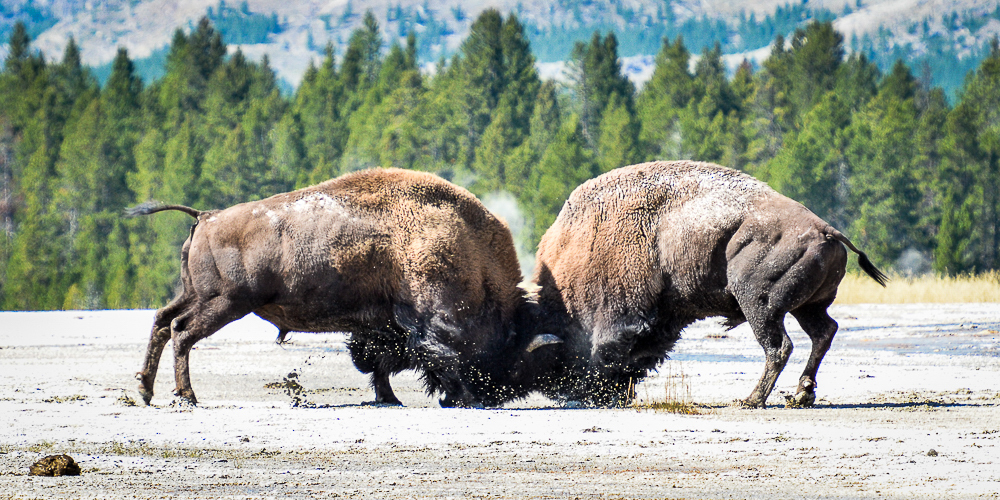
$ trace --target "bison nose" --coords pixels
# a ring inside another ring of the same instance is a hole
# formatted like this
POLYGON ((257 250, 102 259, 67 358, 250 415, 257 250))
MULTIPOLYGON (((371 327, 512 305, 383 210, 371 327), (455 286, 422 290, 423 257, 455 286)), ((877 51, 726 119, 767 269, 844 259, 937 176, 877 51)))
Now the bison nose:
POLYGON ((619 350, 616 345, 604 345, 602 346, 596 346, 593 350, 591 355, 593 366, 605 369, 622 369, 625 359, 624 353, 619 350))

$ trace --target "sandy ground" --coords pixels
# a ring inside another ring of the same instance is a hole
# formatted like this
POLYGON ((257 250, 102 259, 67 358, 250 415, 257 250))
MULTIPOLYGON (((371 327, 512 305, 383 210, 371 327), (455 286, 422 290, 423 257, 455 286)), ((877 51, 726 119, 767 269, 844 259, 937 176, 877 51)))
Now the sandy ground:
POLYGON ((663 401, 669 395, 695 403, 696 416, 641 409, 563 409, 541 396, 491 410, 442 409, 422 392, 417 376, 408 372, 392 379, 405 408, 372 408, 360 404, 374 398, 366 378, 352 367, 341 335, 292 334, 293 345, 274 345, 275 328, 254 317, 243 319, 197 345, 192 358, 192 379, 201 406, 193 409, 172 405, 169 347, 163 361, 152 407, 132 406, 138 398, 133 375, 141 365, 152 311, 0 313, 0 498, 873 498, 999 498, 1000 467, 1000 304, 836 306, 830 311, 842 328, 820 371, 817 407, 810 409, 784 409, 782 392, 792 392, 808 352, 808 340, 791 318, 787 323, 797 349, 764 411, 729 407, 731 400, 748 395, 763 368, 763 353, 745 326, 729 332, 711 320, 691 326, 662 370, 637 387, 644 401, 663 401), (29 464, 56 452, 72 455, 84 470, 82 476, 50 478, 27 476, 29 464), (295 371, 305 406, 293 407, 291 394, 277 386, 295 371))

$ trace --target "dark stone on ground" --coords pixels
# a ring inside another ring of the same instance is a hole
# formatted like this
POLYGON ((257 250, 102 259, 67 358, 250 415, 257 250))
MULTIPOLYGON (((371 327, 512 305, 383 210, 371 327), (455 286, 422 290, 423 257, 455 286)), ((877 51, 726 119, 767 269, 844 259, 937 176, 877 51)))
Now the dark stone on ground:
POLYGON ((73 476, 80 475, 81 471, 79 465, 75 462, 73 458, 65 454, 48 456, 38 461, 29 468, 29 475, 40 476, 73 476))

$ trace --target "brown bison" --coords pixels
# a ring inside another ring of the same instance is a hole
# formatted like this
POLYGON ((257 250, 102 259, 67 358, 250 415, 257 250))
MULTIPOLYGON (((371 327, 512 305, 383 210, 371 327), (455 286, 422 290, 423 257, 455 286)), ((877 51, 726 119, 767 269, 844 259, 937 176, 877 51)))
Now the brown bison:
POLYGON ((400 405, 390 386, 389 376, 406 369, 420 369, 428 393, 444 392, 443 406, 477 406, 520 397, 532 389, 518 380, 534 380, 528 367, 535 365, 536 347, 560 341, 552 335, 526 337, 515 333, 518 321, 530 323, 538 311, 518 286, 521 276, 509 228, 467 191, 433 175, 412 171, 389 169, 357 172, 311 187, 216 211, 200 211, 177 205, 146 204, 131 210, 133 216, 168 210, 182 211, 197 219, 181 251, 182 294, 156 313, 143 368, 137 375, 143 400, 149 405, 159 361, 167 340, 173 340, 176 394, 183 402, 196 403, 189 376, 189 353, 194 343, 252 312, 277 326, 279 343, 289 331, 319 332, 342 331, 351 333, 348 346, 356 368, 370 375, 378 404, 400 405), (493 384, 501 378, 507 385, 493 384))
POLYGON ((601 405, 622 405, 634 397, 633 385, 666 358, 685 327, 698 319, 722 315, 730 328, 748 321, 766 356, 765 371, 753 391, 742 403, 750 407, 763 407, 793 348, 783 324, 786 313, 792 313, 812 341, 812 351, 791 403, 808 407, 815 401, 816 372, 839 326, 827 313, 846 270, 846 246, 859 255, 860 268, 884 287, 887 278, 845 236, 804 207, 744 173, 708 163, 680 161, 647 163, 620 168, 584 183, 570 195, 559 215, 540 241, 533 280, 540 286, 538 301, 546 314, 562 319, 563 374, 546 391, 549 395, 601 405))

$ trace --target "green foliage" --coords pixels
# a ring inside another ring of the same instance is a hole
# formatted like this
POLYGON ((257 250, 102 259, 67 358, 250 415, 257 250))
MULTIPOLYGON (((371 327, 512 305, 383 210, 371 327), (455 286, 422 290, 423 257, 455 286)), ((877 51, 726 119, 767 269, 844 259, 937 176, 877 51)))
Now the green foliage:
POLYGON ((868 254, 874 261, 883 265, 890 264, 900 257, 903 251, 916 245, 914 234, 918 217, 916 211, 920 198, 915 175, 916 161, 914 138, 918 121, 917 110, 912 97, 907 97, 904 84, 896 85, 883 85, 878 95, 855 117, 849 130, 850 144, 846 153, 851 168, 849 204, 850 218, 850 232, 864 248, 869 248, 868 254))
POLYGON ((1000 45, 995 38, 990 45, 990 54, 969 78, 961 94, 961 101, 949 117, 944 141, 940 180, 943 184, 941 191, 945 203, 944 208, 955 213, 944 213, 940 229, 941 233, 935 253, 935 268, 952 273, 963 272, 977 272, 995 269, 1000 265, 1000 128, 997 124, 1000 118, 1000 45))
POLYGON ((647 153, 647 159, 682 159, 686 157, 680 150, 680 140, 679 117, 681 110, 686 108, 694 93, 693 78, 688 69, 690 57, 682 39, 678 37, 672 44, 666 37, 655 61, 655 69, 651 77, 637 97, 637 105, 641 126, 640 139, 647 153))
MULTIPOLYGON (((646 159, 692 159, 717 162, 751 172, 843 230, 881 266, 918 270, 900 259, 915 252, 939 273, 993 271, 1000 266, 1000 43, 994 42, 965 81, 954 109, 924 66, 917 77, 902 61, 888 66, 884 78, 877 62, 863 52, 845 58, 843 40, 829 22, 797 25, 789 44, 777 34, 770 56, 756 69, 746 61, 730 76, 722 63, 725 43, 708 44, 679 37, 661 40, 652 78, 638 94, 621 72, 619 35, 592 33, 574 47, 569 84, 539 80, 529 34, 517 17, 488 9, 472 22, 471 34, 451 60, 442 59, 433 73, 422 73, 417 66, 422 42, 410 30, 403 47, 395 36, 384 51, 382 30, 369 11, 338 59, 331 44, 319 64, 310 66, 293 96, 282 96, 267 58, 251 62, 238 50, 230 53, 210 19, 202 19, 189 35, 179 30, 165 53, 162 78, 144 86, 138 66, 122 48, 99 86, 93 72, 81 65, 79 49, 71 38, 61 61, 48 63, 32 48, 29 28, 14 24, 0 82, 0 305, 6 309, 154 307, 164 305, 178 286, 179 249, 190 230, 191 219, 179 212, 126 220, 119 215, 124 207, 154 199, 210 210, 269 196, 366 167, 389 166, 433 171, 498 204, 518 227, 522 254, 529 254, 575 187, 602 172, 646 159), (693 68, 687 46, 702 52, 693 68)), ((252 16, 248 8, 219 5, 225 16, 252 16)), ((641 17, 620 2, 614 15, 641 17)), ((665 2, 659 16, 672 16, 672 3, 665 2)), ((393 20, 418 15, 395 9, 393 20)), ((778 12, 808 12, 802 4, 778 12)), ((750 16, 743 26, 763 22, 750 16)))
POLYGON ((618 44, 614 33, 603 37, 596 31, 591 38, 589 44, 578 42, 574 48, 571 66, 572 87, 578 103, 581 123, 581 131, 590 149, 595 150, 600 137, 601 125, 604 114, 613 99, 617 99, 618 105, 624 107, 630 115, 634 115, 634 85, 622 74, 617 48, 618 44))
POLYGON ((598 173, 598 169, 588 148, 582 130, 582 121, 577 115, 570 115, 566 119, 541 158, 529 181, 529 188, 532 192, 530 203, 530 212, 533 217, 533 228, 531 234, 531 245, 536 245, 545 231, 555 219, 564 202, 575 187, 598 173))
POLYGON ((778 155, 764 166, 758 173, 762 179, 766 179, 775 189, 801 202, 836 227, 844 227, 846 221, 848 166, 843 152, 848 143, 844 132, 851 122, 851 115, 837 92, 830 91, 804 118, 801 129, 791 135, 778 155))

